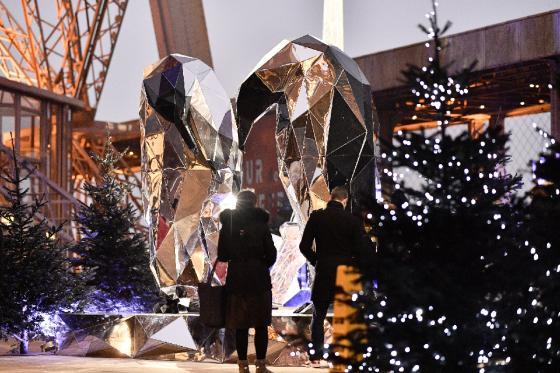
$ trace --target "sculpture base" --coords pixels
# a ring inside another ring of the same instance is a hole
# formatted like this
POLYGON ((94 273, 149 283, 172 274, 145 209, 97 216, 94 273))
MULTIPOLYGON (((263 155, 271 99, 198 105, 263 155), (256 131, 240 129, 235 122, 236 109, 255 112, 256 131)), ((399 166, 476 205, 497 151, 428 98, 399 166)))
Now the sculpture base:
MULTIPOLYGON (((230 330, 208 328, 201 324, 197 312, 183 314, 137 314, 131 315, 109 314, 66 314, 61 317, 71 330, 64 337, 58 354, 73 356, 137 358, 148 359, 235 362, 237 358, 235 350, 234 332, 230 330)), ((306 348, 309 338, 309 327, 312 315, 295 314, 292 309, 273 310, 272 324, 269 328, 268 364, 275 366, 300 366, 306 363, 308 359, 306 348)), ((255 359, 255 349, 250 335, 249 350, 249 360, 255 359)), ((331 338, 332 330, 329 319, 325 324, 327 341, 331 338)))

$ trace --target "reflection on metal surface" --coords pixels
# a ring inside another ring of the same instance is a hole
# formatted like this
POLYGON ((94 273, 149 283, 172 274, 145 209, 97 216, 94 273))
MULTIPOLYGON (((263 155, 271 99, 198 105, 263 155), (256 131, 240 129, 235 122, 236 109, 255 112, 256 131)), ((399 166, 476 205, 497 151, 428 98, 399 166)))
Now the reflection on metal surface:
POLYGON ((223 208, 221 204, 230 200, 233 193, 239 189, 240 153, 238 147, 237 130, 232 117, 230 100, 212 69, 198 59, 172 54, 146 69, 142 87, 140 108, 142 160, 142 190, 145 218, 149 226, 149 242, 151 253, 151 267, 161 288, 167 295, 177 298, 192 298, 196 295, 195 287, 207 274, 211 264, 217 256, 218 216, 223 208))
MULTIPOLYGON (((61 344, 59 354, 63 355, 78 356, 147 358, 153 359, 210 360, 221 362, 236 362, 234 331, 222 329, 209 329, 201 324, 197 314, 168 315, 158 314, 118 315, 83 314, 68 314, 61 317, 72 331, 65 335, 61 344)), ((309 326, 311 319, 310 315, 296 315, 287 311, 274 311, 272 325, 268 328, 269 342, 267 360, 271 365, 282 366, 302 366, 307 360, 306 346, 309 339, 309 326)), ((332 336, 332 328, 330 322, 325 322, 326 343, 330 343, 332 336)), ((251 335, 248 354, 250 361, 256 357, 251 335)))
POLYGON ((372 101, 369 83, 355 62, 338 48, 324 43, 310 36, 305 36, 293 41, 283 41, 264 57, 241 86, 237 101, 237 117, 240 144, 244 146, 254 127, 260 125, 262 115, 273 109, 276 113, 275 134, 275 141, 279 175, 295 215, 294 221, 300 226, 285 226, 282 234, 283 242, 279 250, 278 259, 272 270, 273 292, 274 301, 280 304, 294 306, 309 300, 308 271, 305 259, 298 250, 301 229, 312 211, 324 207, 330 196, 330 190, 336 186, 345 185, 349 187, 351 195, 351 208, 359 212, 359 206, 376 198, 377 155, 379 148, 376 143, 379 124, 372 101))
POLYGON ((298 306, 310 300, 310 292, 306 261, 299 249, 300 237, 300 228, 298 224, 287 222, 280 227, 281 241, 278 248, 277 261, 272 268, 271 273, 273 302, 286 306, 298 306))
POLYGON ((293 41, 283 41, 265 56, 241 86, 237 102, 237 110, 240 144, 244 144, 253 126, 261 115, 271 109, 276 109, 276 149, 279 165, 280 178, 285 188, 298 221, 304 223, 312 210, 324 207, 329 198, 329 191, 337 185, 348 185, 352 196, 351 207, 356 210, 365 200, 375 199, 376 159, 378 148, 375 143, 379 125, 372 101, 369 83, 356 63, 339 49, 310 36, 305 36, 293 41))

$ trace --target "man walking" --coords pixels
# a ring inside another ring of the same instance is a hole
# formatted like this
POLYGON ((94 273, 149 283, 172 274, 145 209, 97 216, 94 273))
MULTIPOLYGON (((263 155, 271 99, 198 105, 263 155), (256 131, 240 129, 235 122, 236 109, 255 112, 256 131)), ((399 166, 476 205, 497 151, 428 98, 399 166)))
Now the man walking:
POLYGON ((344 210, 348 200, 348 192, 346 188, 340 186, 334 188, 331 193, 331 199, 328 203, 326 208, 312 212, 305 227, 300 246, 300 251, 315 268, 316 272, 312 291, 313 315, 311 326, 312 346, 309 350, 312 366, 318 367, 323 354, 324 336, 324 323, 329 305, 333 302, 335 293, 337 266, 342 265, 357 265, 363 243, 364 233, 363 225, 359 220, 344 210), (315 240, 315 250, 311 249, 315 240))

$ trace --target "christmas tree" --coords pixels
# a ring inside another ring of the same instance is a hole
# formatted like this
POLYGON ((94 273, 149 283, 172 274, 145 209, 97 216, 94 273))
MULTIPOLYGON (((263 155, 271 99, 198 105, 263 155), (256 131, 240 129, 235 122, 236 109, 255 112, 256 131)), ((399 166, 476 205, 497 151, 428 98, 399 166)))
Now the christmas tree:
POLYGON ((47 220, 40 214, 47 202, 44 197, 37 199, 30 198, 29 191, 25 184, 29 183, 30 173, 25 174, 19 165, 15 150, 12 150, 11 156, 12 172, 4 170, 0 177, 2 181, 0 187, 7 203, 0 207, 0 337, 14 336, 20 343, 20 353, 26 353, 29 339, 41 334, 41 323, 59 312, 72 310, 79 301, 83 288, 78 276, 70 271, 66 247, 56 238, 62 227, 49 226, 47 220))
MULTIPOLYGON (((509 136, 491 122, 486 130, 472 138, 466 130, 454 138, 448 133, 451 122, 461 123, 461 102, 468 93, 469 73, 474 64, 459 73, 459 77, 451 77, 448 67, 441 64, 440 53, 444 47, 440 37, 450 26, 450 22, 441 30, 437 24, 437 4, 433 2, 433 10, 427 15, 431 26, 420 28, 431 36, 433 52, 428 65, 423 67, 410 67, 403 73, 416 98, 417 117, 437 122, 433 132, 397 132, 392 150, 381 155, 389 166, 382 172, 393 181, 393 190, 385 204, 370 206, 372 233, 378 238, 379 248, 375 288, 369 278, 364 279, 365 289, 352 297, 357 319, 368 327, 345 336, 352 344, 352 352, 361 358, 342 359, 334 353, 332 359, 344 363, 351 371, 467 372, 507 363, 509 355, 504 340, 507 336, 507 329, 498 312, 503 306, 504 289, 501 285, 509 274, 509 252, 517 243, 514 234, 520 223, 519 216, 510 200, 521 179, 505 173, 509 136)), ((332 346, 335 353, 340 346, 332 346)))
POLYGON ((443 135, 453 116, 460 118, 464 105, 465 97, 469 93, 468 84, 471 74, 478 61, 474 60, 465 68, 455 71, 451 74, 450 70, 454 67, 455 61, 450 61, 444 64, 442 60, 442 53, 445 47, 441 38, 451 27, 451 22, 447 21, 444 27, 440 27, 438 23, 437 7, 438 3, 432 0, 432 11, 425 15, 430 23, 427 27, 421 24, 417 25, 431 40, 426 43, 426 47, 431 49, 427 64, 422 67, 408 64, 406 70, 402 72, 404 83, 408 86, 412 87, 411 92, 416 99, 415 108, 417 113, 412 119, 422 122, 435 121, 440 127, 443 135))
POLYGON ((115 166, 123 155, 115 151, 109 137, 104 147, 103 157, 93 156, 99 167, 101 177, 96 184, 86 182, 83 188, 91 201, 78 212, 76 219, 80 227, 81 239, 72 249, 79 257, 73 262, 88 274, 87 284, 93 288, 89 310, 94 311, 140 311, 151 310, 151 306, 157 301, 158 291, 149 267, 149 253, 146 245, 147 239, 135 226, 138 219, 132 204, 126 201, 126 197, 129 192, 128 187, 117 180, 115 166))
POLYGON ((555 138, 541 129, 537 129, 545 140, 545 149, 540 155, 538 160, 532 162, 534 187, 519 203, 519 210, 523 211, 524 221, 521 229, 520 246, 512 259, 511 278, 516 279, 514 287, 503 300, 508 322, 508 346, 511 356, 510 367, 512 371, 560 371, 560 344, 558 339, 560 334, 560 254, 557 250, 560 246, 560 237, 558 230, 560 219, 560 145, 555 138))

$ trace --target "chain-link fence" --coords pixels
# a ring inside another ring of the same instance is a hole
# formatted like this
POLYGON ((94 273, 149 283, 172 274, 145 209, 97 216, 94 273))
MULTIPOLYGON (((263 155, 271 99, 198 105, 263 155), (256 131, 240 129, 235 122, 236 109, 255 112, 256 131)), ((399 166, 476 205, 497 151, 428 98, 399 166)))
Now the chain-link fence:
MULTIPOLYGON (((542 135, 538 133, 537 128, 550 132, 551 126, 551 117, 549 112, 506 118, 504 126, 506 131, 511 133, 509 148, 509 153, 511 160, 506 167, 507 172, 513 175, 517 174, 522 176, 523 184, 522 188, 518 190, 518 194, 523 194, 533 187, 530 161, 538 159, 538 155, 544 148, 546 139, 542 135)), ((419 189, 423 183, 421 177, 416 171, 403 167, 395 170, 399 179, 404 180, 405 184, 413 188, 419 189)), ((467 130, 467 125, 455 125, 447 128, 447 134, 453 137, 455 137, 467 130)), ((426 136, 432 135, 437 129, 429 129, 425 131, 426 136)))
POLYGON ((511 161, 507 166, 508 173, 521 175, 523 178, 523 186, 518 193, 524 193, 532 188, 532 173, 530 165, 531 161, 537 159, 539 153, 544 149, 545 143, 545 138, 536 131, 535 126, 550 133, 551 125, 551 116, 549 112, 505 118, 505 130, 511 133, 510 149, 511 161))

